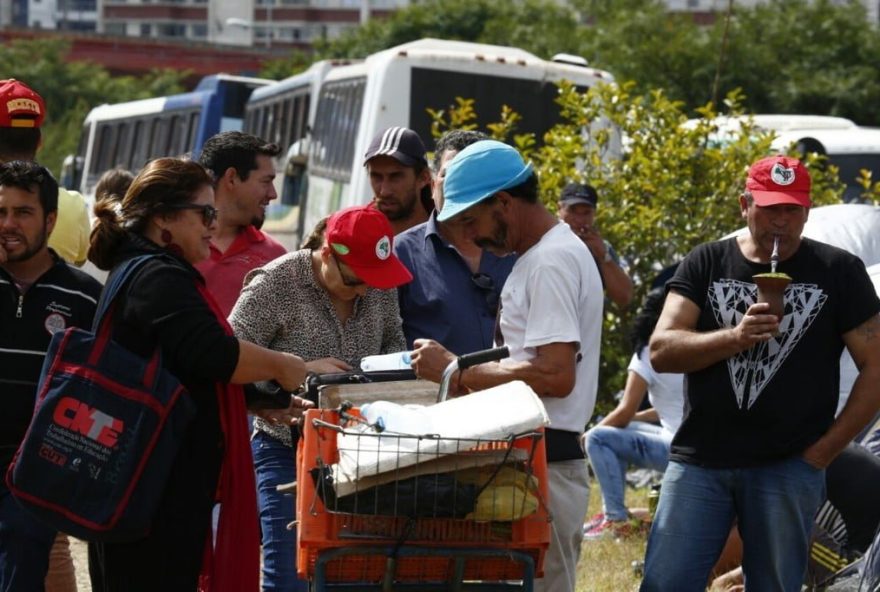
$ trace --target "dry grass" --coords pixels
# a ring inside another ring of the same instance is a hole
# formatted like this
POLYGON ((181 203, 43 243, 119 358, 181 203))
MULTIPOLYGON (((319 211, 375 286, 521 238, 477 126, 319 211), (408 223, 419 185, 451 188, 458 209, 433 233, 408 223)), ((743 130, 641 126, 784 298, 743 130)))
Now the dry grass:
MULTIPOLYGON (((578 575, 576 592, 627 592, 639 589, 640 578, 634 574, 633 561, 643 561, 646 544, 646 535, 636 535, 627 539, 614 540, 584 541, 582 548, 582 552, 578 567, 578 575)), ((627 507, 647 507, 647 489, 635 490, 627 489, 627 507)), ((601 511, 601 494, 595 479, 592 484, 588 517, 601 511)))

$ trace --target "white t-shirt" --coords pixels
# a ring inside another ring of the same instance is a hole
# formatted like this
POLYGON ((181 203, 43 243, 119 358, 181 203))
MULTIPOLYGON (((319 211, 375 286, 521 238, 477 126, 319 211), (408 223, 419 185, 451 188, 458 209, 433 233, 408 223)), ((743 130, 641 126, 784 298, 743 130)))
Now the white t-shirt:
POLYGON ((679 373, 658 373, 651 367, 647 345, 638 354, 634 354, 628 366, 628 371, 636 372, 648 385, 648 394, 649 400, 659 415, 661 426, 672 434, 676 432, 682 419, 684 400, 684 387, 683 383, 684 375, 679 373))
POLYGON ((581 433, 592 414, 596 399, 604 298, 602 284, 597 267, 585 244, 572 232, 567 224, 560 222, 544 235, 538 242, 518 258, 502 290, 500 326, 505 343, 510 349, 510 360, 521 361, 535 358, 537 347, 554 343, 578 343, 579 353, 574 390, 566 397, 542 397, 553 428, 581 433))

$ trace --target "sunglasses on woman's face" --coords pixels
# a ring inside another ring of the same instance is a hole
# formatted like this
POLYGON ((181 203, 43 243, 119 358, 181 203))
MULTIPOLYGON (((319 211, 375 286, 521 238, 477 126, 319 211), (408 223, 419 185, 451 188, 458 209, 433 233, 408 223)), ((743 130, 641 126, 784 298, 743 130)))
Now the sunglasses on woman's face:
POLYGON ((364 281, 358 278, 353 278, 350 276, 346 276, 342 269, 341 264, 339 260, 336 256, 332 256, 335 262, 341 279, 343 284, 348 287, 358 287, 363 285, 366 283, 364 281))
POLYGON ((169 206, 167 209, 172 210, 197 210, 201 212, 203 224, 207 227, 209 227, 216 221, 218 214, 217 208, 210 204, 181 204, 169 206))

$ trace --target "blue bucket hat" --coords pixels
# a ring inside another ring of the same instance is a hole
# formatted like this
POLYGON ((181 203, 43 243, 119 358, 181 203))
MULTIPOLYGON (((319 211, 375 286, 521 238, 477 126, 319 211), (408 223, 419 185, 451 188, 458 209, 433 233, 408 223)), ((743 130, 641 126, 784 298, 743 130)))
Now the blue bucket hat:
POLYGON ((512 188, 525 182, 532 175, 532 165, 525 162, 517 150, 510 146, 501 142, 492 140, 483 140, 470 145, 456 155, 447 168, 444 183, 444 206, 437 218, 441 222, 446 221, 502 190, 512 188))

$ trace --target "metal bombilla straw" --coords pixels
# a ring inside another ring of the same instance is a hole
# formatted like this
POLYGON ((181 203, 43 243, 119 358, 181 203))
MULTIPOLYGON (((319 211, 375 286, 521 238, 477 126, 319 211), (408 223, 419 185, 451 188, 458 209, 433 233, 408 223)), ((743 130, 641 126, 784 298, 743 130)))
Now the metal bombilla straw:
POLYGON ((779 235, 774 235, 774 239, 773 248, 770 260, 771 266, 771 273, 776 273, 779 260, 779 235))

